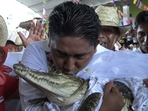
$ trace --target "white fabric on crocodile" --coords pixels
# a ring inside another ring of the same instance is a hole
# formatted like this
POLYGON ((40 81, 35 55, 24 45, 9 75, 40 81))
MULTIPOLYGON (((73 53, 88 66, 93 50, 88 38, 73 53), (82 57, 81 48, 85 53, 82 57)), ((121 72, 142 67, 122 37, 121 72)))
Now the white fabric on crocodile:
MULTIPOLYGON (((127 51, 115 51, 117 52, 112 51, 108 51, 100 53, 96 53, 90 64, 82 71, 81 71, 76 75, 87 79, 88 79, 90 74, 92 79, 90 80, 90 84, 92 84, 95 80, 96 81, 94 85, 92 85, 94 86, 90 85, 90 87, 92 86, 91 91, 91 92, 88 93, 97 92, 98 92, 98 87, 102 88, 99 92, 103 94, 103 91, 102 91, 104 84, 111 80, 117 80, 122 82, 126 84, 132 91, 134 97, 134 101, 132 106, 135 111, 148 111, 148 105, 147 107, 148 101, 148 88, 143 84, 143 80, 144 78, 148 78, 148 73, 147 75, 148 69, 148 64, 147 66, 148 60, 148 54, 143 54, 126 50, 127 51), (88 73, 86 70, 87 69, 88 70, 89 69, 88 73)), ((95 110, 98 111, 98 110, 99 109, 95 110)))

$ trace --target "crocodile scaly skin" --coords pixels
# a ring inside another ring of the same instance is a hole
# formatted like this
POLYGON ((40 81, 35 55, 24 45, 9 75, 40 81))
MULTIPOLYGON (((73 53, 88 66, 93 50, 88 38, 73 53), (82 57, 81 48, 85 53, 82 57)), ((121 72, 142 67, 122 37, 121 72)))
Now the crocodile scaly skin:
POLYGON ((69 75, 66 75, 62 73, 53 72, 49 72, 47 73, 43 72, 35 71, 27 67, 26 67, 22 64, 14 64, 13 66, 16 74, 21 77, 29 83, 38 89, 42 91, 46 94, 47 98, 58 105, 59 106, 65 106, 70 105, 79 100, 84 96, 86 91, 87 91, 88 87, 88 81, 86 81, 80 78, 69 75))

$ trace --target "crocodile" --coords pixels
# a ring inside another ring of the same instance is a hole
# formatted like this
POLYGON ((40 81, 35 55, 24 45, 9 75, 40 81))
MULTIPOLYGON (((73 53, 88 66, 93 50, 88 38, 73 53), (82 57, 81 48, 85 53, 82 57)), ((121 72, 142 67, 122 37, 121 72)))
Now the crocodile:
POLYGON ((31 68, 26 67, 22 64, 18 63, 13 65, 14 71, 16 74, 25 80, 33 86, 37 88, 46 94, 47 98, 58 105, 59 106, 65 106, 70 105, 77 101, 78 101, 82 98, 83 98, 87 90, 89 85, 88 86, 88 81, 85 80, 81 78, 70 75, 66 75, 61 72, 55 71, 57 72, 50 72, 46 73, 44 72, 40 72, 36 70, 32 70, 31 68))
MULTIPOLYGON (((42 72, 26 67, 23 64, 19 63, 18 63, 13 65, 14 69, 14 72, 19 76, 35 87, 44 92, 45 95, 46 93, 47 98, 40 98, 32 99, 28 102, 35 103, 43 103, 40 101, 52 100, 50 101, 56 103, 59 107, 64 106, 71 105, 77 101, 82 100, 82 103, 78 109, 78 111, 95 111, 95 109, 99 103, 99 101, 102 95, 98 92, 90 94, 84 101, 83 98, 85 95, 89 86, 89 80, 85 80, 81 78, 74 76, 70 75, 66 75, 61 72, 55 71, 56 72, 51 72, 45 73, 47 72, 42 72)), ((121 111, 133 111, 131 107, 134 99, 131 90, 123 83, 118 81, 114 81, 114 86, 121 92, 122 92, 125 104, 124 109, 121 111)))

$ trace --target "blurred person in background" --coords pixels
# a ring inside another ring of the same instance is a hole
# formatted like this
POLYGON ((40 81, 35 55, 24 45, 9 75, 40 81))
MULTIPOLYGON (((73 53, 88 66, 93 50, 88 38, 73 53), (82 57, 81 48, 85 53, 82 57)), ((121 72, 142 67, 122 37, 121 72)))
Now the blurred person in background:
POLYGON ((138 14, 136 18, 135 25, 137 33, 137 38, 139 45, 139 49, 138 47, 137 52, 143 53, 147 54, 148 52, 148 10, 146 11, 142 11, 138 14))
POLYGON ((15 42, 16 48, 16 52, 21 52, 22 51, 23 53, 24 47, 21 39, 18 35, 18 37, 16 37, 15 42))
POLYGON ((6 44, 4 45, 8 48, 8 52, 16 52, 16 44, 11 40, 7 40, 6 44))
POLYGON ((99 36, 98 43, 102 46, 110 50, 115 50, 115 44, 121 36, 122 35, 126 33, 131 27, 131 25, 124 26, 120 26, 120 23, 117 11, 116 11, 115 7, 103 6, 99 5, 95 10, 95 11, 98 15, 101 21, 101 31, 99 36))
MULTIPOLYGON (((137 33, 137 37, 136 35, 139 44, 139 48, 137 48, 136 52, 143 53, 144 54, 148 54, 148 10, 144 11, 141 11, 136 17, 135 25, 137 33)), ((148 86, 148 79, 144 79, 144 83, 148 86)))

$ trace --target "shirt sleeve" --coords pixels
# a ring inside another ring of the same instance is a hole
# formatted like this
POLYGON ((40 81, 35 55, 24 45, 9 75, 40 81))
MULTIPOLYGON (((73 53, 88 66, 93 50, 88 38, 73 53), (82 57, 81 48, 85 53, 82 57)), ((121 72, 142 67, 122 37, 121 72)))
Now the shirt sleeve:
MULTIPOLYGON (((22 57, 21 63, 28 67, 33 69, 38 70, 45 72, 49 71, 48 70, 46 61, 46 57, 45 52, 40 46, 38 43, 33 43, 28 46, 24 52, 23 56, 22 57)), ((21 78, 19 80, 19 87, 20 97, 22 108, 23 111, 46 111, 44 107, 44 104, 43 106, 31 105, 28 101, 29 99, 33 99, 45 97, 45 94, 34 87, 21 78)))

